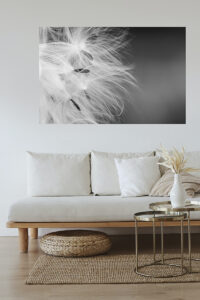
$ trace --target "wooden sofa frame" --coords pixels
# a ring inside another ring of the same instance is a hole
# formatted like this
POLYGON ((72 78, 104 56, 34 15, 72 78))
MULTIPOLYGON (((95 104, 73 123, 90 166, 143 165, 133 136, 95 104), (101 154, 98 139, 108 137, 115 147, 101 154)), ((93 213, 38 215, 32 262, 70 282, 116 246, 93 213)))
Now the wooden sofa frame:
MULTIPOLYGON (((38 239, 38 228, 68 228, 66 229, 73 228, 131 228, 135 227, 135 221, 115 221, 117 222, 112 221, 113 222, 38 222, 7 222, 7 228, 18 228, 19 236, 19 246, 20 252, 24 253, 28 253, 28 229, 30 229, 30 237, 34 239, 38 239)), ((164 222, 164 226, 168 227, 173 226, 180 226, 180 221, 174 221, 172 222, 164 222)), ((152 227, 152 222, 138 222, 138 227, 152 227)), ((191 226, 200 226, 200 220, 191 220, 190 223, 191 226)), ((186 226, 189 224, 185 220, 182 225, 186 226)), ((160 226, 160 222, 155 222, 155 226, 160 226)))

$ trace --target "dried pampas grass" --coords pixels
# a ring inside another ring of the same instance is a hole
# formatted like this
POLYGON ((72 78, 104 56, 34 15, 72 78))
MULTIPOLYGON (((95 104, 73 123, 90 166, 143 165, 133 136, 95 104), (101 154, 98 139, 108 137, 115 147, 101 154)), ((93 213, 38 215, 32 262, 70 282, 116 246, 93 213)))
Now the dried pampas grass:
POLYGON ((175 147, 170 151, 166 150, 166 148, 161 145, 160 149, 158 149, 158 153, 159 151, 161 155, 164 160, 163 162, 159 162, 158 164, 168 168, 172 170, 173 173, 177 174, 189 172, 195 172, 200 170, 195 168, 186 167, 187 159, 185 159, 185 150, 183 146, 181 151, 178 151, 175 147))

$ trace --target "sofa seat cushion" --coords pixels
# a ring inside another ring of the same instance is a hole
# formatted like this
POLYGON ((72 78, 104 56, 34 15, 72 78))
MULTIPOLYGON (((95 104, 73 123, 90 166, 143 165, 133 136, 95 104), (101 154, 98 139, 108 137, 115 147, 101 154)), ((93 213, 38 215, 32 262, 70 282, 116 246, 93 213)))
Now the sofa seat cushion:
MULTIPOLYGON (((120 196, 79 196, 57 197, 35 197, 25 198, 13 204, 10 208, 8 220, 15 222, 77 222, 124 221, 133 221, 133 214, 139 211, 149 210, 149 203, 160 201, 165 201, 170 199, 167 197, 151 197, 147 196, 143 197, 128 197, 123 198, 120 196)), ((191 213, 191 218, 200 219, 200 212, 191 213)), ((197 198, 200 202, 200 194, 197 198)))

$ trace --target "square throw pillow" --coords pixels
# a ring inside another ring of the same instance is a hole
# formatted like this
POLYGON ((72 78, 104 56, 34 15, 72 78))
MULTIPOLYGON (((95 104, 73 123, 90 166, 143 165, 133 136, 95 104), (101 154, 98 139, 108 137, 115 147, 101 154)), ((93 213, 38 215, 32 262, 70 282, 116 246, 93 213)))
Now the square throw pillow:
POLYGON ((158 163, 159 157, 141 157, 143 158, 120 159, 115 159, 118 174, 121 193, 122 197, 136 196, 140 196, 149 195, 150 192, 153 186, 158 180, 160 177, 160 172, 158 163))
POLYGON ((80 195, 89 195, 91 191, 90 186, 90 165, 89 154, 53 154, 37 153, 27 152, 27 188, 29 196, 57 196, 80 195))
POLYGON ((118 176, 116 167, 115 162, 115 158, 128 158, 148 156, 154 156, 154 152, 138 153, 112 153, 93 151, 91 154, 91 178, 92 192, 97 195, 120 195, 120 189, 118 176))

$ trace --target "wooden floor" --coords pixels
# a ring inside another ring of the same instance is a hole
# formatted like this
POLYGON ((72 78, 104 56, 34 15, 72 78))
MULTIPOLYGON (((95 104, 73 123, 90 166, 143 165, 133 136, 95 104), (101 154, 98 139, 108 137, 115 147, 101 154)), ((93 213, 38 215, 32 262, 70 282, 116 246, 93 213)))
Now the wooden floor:
MULTIPOLYGON (((38 246, 38 240, 30 240, 29 254, 20 254, 18 251, 18 241, 16 237, 0 237, 0 299, 11 300, 11 299, 28 300, 52 299, 87 300, 116 300, 120 299, 127 300, 131 299, 138 300, 144 300, 142 299, 153 300, 185 300, 191 299, 193 300, 200 299, 200 283, 164 284, 122 284, 88 285, 63 285, 35 286, 25 285, 25 280, 36 259, 41 253, 38 246)), ((113 239, 115 250, 123 248, 125 250, 133 246, 131 237, 124 236, 122 237, 116 237, 113 239)), ((179 237, 176 235, 169 235, 167 238, 167 243, 170 248, 178 246, 179 237)), ((146 251, 151 251, 151 241, 149 236, 140 242, 146 251), (147 242, 143 243, 145 239, 147 242)), ((200 250, 200 239, 199 235, 193 235, 193 248, 196 251, 200 250)))

